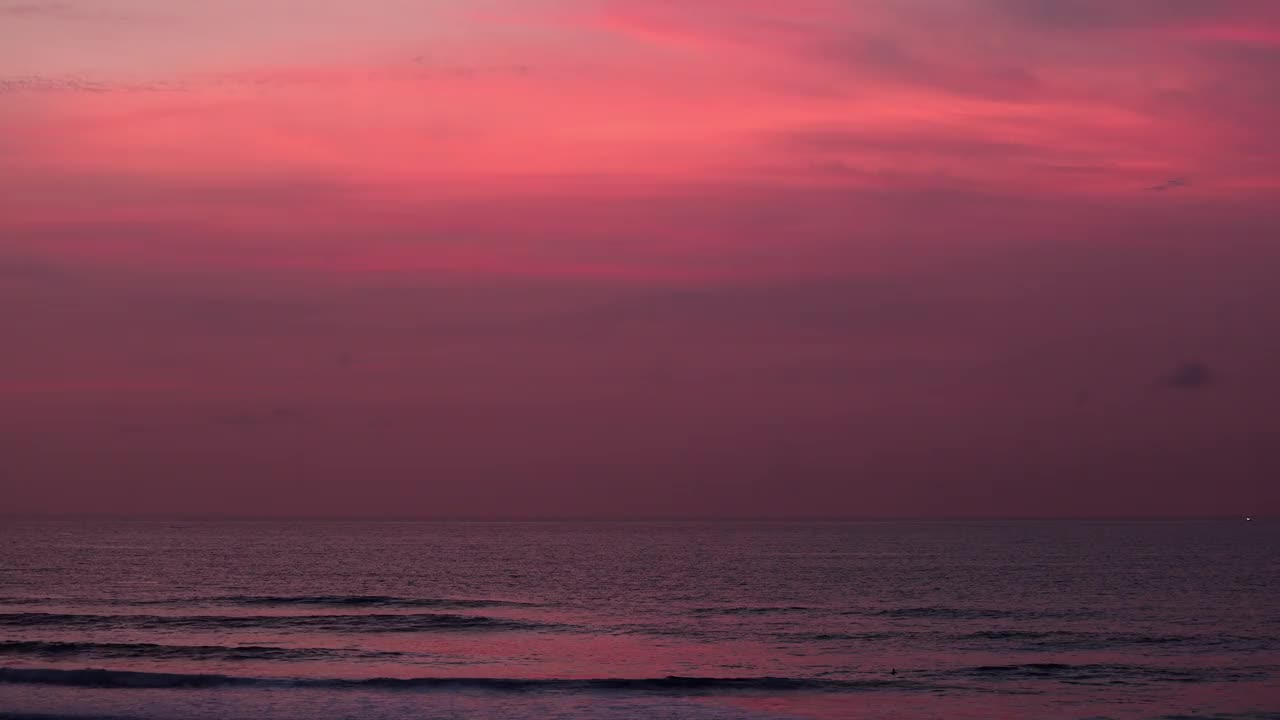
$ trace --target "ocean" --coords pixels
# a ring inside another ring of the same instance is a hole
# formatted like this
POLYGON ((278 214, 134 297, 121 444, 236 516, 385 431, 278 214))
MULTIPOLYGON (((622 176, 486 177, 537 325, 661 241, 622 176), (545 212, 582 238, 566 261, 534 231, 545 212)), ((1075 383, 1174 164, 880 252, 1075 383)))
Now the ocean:
POLYGON ((361 522, 135 522, 10 520, 0 522, 0 718, 226 719, 507 719, 1074 718, 1280 719, 1280 522, 1203 522, 499 523, 361 522))

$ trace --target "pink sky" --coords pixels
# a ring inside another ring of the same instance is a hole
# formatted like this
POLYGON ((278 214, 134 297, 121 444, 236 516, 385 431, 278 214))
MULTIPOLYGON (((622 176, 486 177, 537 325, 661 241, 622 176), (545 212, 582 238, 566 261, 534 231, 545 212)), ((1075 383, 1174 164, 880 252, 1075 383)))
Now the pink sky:
POLYGON ((1280 243, 1280 4, 1269 0, 469 0, 0 0, 0 513, 487 517, 683 517, 1118 516, 1280 514, 1280 243))

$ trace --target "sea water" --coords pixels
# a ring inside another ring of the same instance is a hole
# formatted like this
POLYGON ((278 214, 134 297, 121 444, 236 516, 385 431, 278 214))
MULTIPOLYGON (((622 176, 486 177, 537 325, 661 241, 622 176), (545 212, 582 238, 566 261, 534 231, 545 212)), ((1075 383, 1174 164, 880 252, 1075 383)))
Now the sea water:
POLYGON ((301 719, 352 718, 706 718, 1280 718, 1280 522, 463 523, 393 522, 132 522, 11 520, 0 522, 0 718, 301 719))

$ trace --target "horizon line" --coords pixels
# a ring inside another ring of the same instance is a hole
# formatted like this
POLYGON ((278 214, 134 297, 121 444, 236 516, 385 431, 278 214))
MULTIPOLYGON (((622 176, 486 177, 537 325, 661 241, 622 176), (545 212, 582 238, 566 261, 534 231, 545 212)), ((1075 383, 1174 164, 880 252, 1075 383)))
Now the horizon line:
POLYGON ((687 516, 683 517, 535 516, 499 516, 491 517, 469 516, 441 517, 417 516, 263 515, 210 515, 158 514, 123 515, 116 514, 0 513, 0 521, 103 521, 126 522, 331 522, 475 524, 591 523, 865 523, 902 522, 1185 522, 1262 521, 1270 518, 1264 515, 1107 515, 1048 516, 1040 515, 970 516, 793 516, 777 517, 755 516, 713 517, 687 516))

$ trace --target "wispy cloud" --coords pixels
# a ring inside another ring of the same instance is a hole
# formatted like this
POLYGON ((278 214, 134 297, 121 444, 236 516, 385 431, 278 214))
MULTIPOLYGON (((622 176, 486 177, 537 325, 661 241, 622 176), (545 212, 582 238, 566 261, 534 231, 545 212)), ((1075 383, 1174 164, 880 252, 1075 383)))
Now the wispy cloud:
POLYGON ((0 3, 0 16, 7 16, 13 18, 59 16, 66 16, 74 13, 74 8, 66 3, 60 2, 17 2, 15 3, 0 3))
POLYGON ((183 83, 167 81, 132 82, 116 80, 103 80, 80 76, 60 76, 29 75, 21 76, 0 77, 0 94, 54 92, 82 93, 139 92, 174 92, 188 90, 187 86, 183 83))
POLYGON ((210 422, 215 425, 230 427, 246 428, 281 425, 282 424, 300 422, 306 419, 306 414, 296 408, 278 407, 263 411, 246 411, 217 415, 210 418, 210 422))
POLYGON ((104 7, 105 3, 94 2, 93 0, 80 0, 76 2, 68 2, 57 0, 40 1, 36 0, 19 1, 13 2, 0 2, 0 17, 17 20, 60 22, 71 21, 126 21, 153 20, 161 16, 151 16, 104 7))
POLYGON ((1248 20, 1256 23, 1280 18, 1276 4, 1268 0, 1129 0, 1122 2, 1102 0, 986 0, 990 7, 998 12, 1027 25, 1052 32, 1106 31, 1207 26, 1212 27, 1225 21, 1248 20))
POLYGON ((357 87, 373 85, 410 85, 437 82, 477 81, 524 77, 532 74, 535 68, 525 64, 495 65, 434 64, 419 57, 401 65, 337 66, 321 65, 248 69, 222 72, 192 72, 140 80, 65 74, 57 75, 39 74, 0 76, 0 94, 24 93, 123 93, 212 91, 246 89, 252 90, 317 87, 357 87))

